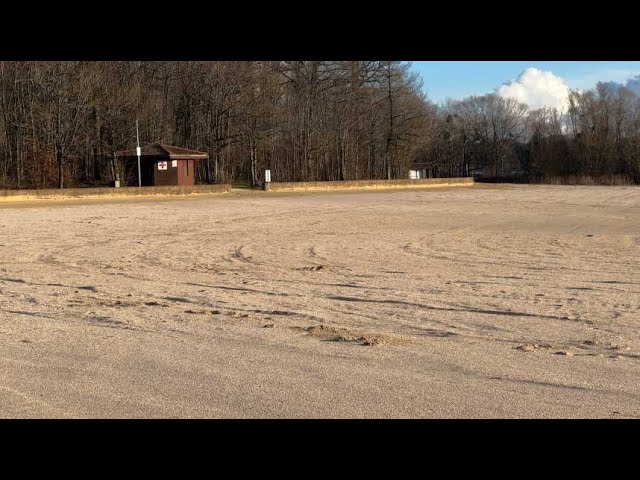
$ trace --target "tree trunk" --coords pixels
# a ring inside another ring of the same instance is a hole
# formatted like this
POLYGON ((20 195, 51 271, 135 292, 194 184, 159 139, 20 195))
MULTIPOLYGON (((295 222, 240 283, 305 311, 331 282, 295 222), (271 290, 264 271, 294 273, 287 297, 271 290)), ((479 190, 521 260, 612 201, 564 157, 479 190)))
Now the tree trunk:
POLYGON ((254 188, 258 184, 257 177, 257 172, 256 151, 256 147, 252 145, 251 148, 251 154, 250 152, 251 160, 251 184, 254 188))
POLYGON ((58 163, 58 168, 59 184, 59 188, 62 189, 64 188, 64 166, 63 162, 59 158, 58 163))

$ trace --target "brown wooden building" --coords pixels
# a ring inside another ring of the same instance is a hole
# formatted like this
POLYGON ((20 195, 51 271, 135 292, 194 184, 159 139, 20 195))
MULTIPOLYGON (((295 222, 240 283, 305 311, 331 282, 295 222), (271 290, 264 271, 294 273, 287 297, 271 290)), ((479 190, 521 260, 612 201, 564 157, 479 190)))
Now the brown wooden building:
MULTIPOLYGON (((203 152, 159 143, 153 143, 141 147, 141 154, 140 161, 142 186, 192 186, 195 182, 195 161, 200 160, 208 159, 208 154, 203 152)), ((135 148, 116 152, 116 160, 122 162, 124 174, 124 186, 138 186, 137 154, 135 148)))

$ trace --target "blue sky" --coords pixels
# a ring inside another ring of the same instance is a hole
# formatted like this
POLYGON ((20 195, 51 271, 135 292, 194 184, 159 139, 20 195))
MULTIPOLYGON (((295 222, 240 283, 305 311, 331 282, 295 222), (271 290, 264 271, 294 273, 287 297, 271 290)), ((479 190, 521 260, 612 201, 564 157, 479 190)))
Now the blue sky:
POLYGON ((421 74, 424 81, 424 88, 430 100, 440 103, 448 98, 458 99, 470 95, 480 95, 494 91, 498 87, 515 79, 526 70, 532 68, 551 72, 565 82, 568 87, 574 89, 583 89, 592 88, 599 81, 614 81, 622 83, 633 76, 640 75, 640 61, 494 61, 422 61, 413 63, 413 68, 421 74))

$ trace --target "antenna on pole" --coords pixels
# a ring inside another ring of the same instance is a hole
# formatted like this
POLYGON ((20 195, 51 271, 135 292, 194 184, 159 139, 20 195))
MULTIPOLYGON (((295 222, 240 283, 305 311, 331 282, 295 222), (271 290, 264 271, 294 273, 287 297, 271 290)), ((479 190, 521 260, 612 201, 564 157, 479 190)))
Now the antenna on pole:
POLYGON ((136 152, 137 156, 138 178, 138 182, 140 188, 141 186, 141 150, 139 142, 139 140, 138 119, 136 117, 136 131, 137 145, 136 152))

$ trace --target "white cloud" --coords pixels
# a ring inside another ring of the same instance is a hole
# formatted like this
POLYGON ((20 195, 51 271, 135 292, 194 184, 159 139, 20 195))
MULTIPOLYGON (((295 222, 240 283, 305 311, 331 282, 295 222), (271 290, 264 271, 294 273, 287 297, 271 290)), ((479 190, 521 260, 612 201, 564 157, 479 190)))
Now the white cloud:
POLYGON ((569 87, 564 79, 555 75, 550 71, 544 71, 534 68, 529 68, 521 73, 516 79, 502 85, 496 89, 497 94, 502 97, 510 97, 528 105, 532 109, 536 109, 544 107, 553 107, 557 108, 561 111, 566 111, 568 104, 569 87))

